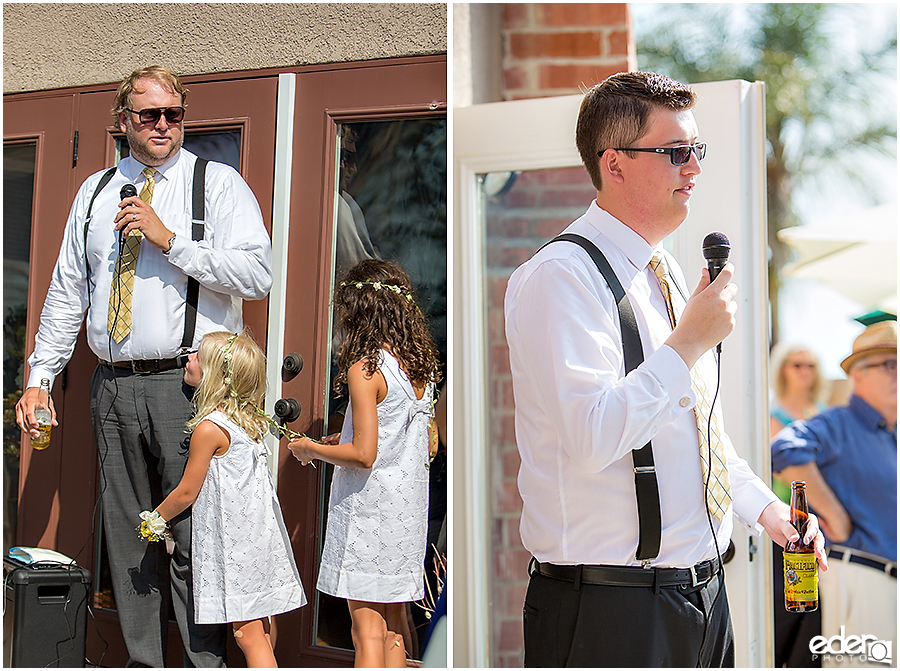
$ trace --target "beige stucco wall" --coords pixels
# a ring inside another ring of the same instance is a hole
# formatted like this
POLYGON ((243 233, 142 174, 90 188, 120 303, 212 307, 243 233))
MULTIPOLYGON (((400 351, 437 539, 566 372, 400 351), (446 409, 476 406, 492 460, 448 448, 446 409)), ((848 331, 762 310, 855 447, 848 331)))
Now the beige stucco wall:
POLYGON ((317 3, 184 3, 114 3, 110 4, 44 3, 3 4, 3 93, 39 90, 119 81, 138 67, 158 63, 184 75, 443 53, 447 52, 447 11, 445 3, 395 3, 373 4, 317 3))

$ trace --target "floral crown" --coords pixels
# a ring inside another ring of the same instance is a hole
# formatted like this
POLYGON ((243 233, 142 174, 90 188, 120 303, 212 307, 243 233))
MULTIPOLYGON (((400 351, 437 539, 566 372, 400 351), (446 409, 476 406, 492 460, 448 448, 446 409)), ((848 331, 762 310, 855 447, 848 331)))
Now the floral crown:
POLYGON ((383 282, 370 280, 358 280, 354 281, 345 281, 341 283, 341 287, 354 286, 358 289, 362 289, 367 285, 372 287, 375 291, 379 291, 383 289, 405 297, 409 303, 413 305, 420 314, 424 314, 419 306, 414 300, 411 290, 401 286, 389 284, 383 282))
POLYGON ((387 284, 378 281, 366 280, 359 280, 355 281, 345 281, 341 283, 341 287, 354 286, 358 289, 362 289, 365 284, 373 287, 377 291, 384 289, 391 291, 399 295, 404 295, 408 301, 413 302, 413 298, 410 290, 400 286, 387 284))
POLYGON ((230 350, 239 334, 235 333, 228 338, 226 348, 225 346, 223 359, 226 370, 226 374, 222 382, 229 388, 229 394, 233 397, 237 397, 236 391, 232 387, 233 368, 232 363, 232 354, 230 350))

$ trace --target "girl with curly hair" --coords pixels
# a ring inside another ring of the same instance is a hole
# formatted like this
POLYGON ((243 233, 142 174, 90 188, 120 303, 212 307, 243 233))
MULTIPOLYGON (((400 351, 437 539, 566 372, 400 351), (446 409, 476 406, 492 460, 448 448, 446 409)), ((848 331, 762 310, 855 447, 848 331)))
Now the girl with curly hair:
POLYGON ((366 258, 351 269, 334 293, 335 318, 343 337, 337 356, 339 372, 334 384, 337 391, 347 384, 350 399, 341 434, 326 437, 322 444, 303 437, 290 442, 290 450, 302 464, 318 459, 335 465, 317 590, 348 600, 357 667, 405 667, 407 646, 404 640, 406 603, 423 598, 429 477, 428 466, 437 449, 437 434, 433 419, 433 395, 437 377, 437 350, 422 313, 413 298, 411 280, 397 263, 366 258))

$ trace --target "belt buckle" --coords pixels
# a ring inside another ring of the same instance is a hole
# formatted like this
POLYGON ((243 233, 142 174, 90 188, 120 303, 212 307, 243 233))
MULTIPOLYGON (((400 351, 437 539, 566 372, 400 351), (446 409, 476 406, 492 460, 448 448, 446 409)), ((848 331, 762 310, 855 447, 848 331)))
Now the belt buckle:
POLYGON ((133 374, 145 374, 151 372, 150 367, 145 365, 150 361, 140 360, 131 360, 131 366, 133 374))
POLYGON ((689 568, 691 579, 692 587, 697 587, 707 583, 711 578, 712 576, 707 577, 705 580, 700 580, 697 575, 696 568, 693 564, 689 568))

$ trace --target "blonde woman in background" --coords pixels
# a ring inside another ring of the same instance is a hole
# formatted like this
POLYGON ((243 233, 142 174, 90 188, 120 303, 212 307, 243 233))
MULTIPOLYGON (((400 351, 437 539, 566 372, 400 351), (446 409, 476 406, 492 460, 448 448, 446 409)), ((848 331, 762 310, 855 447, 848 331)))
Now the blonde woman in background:
POLYGON ((818 358, 808 347, 801 345, 779 345, 773 348, 771 356, 771 368, 775 394, 770 407, 770 438, 787 425, 798 419, 809 419, 825 409, 825 404, 820 401, 823 391, 825 381, 820 371, 818 358))

